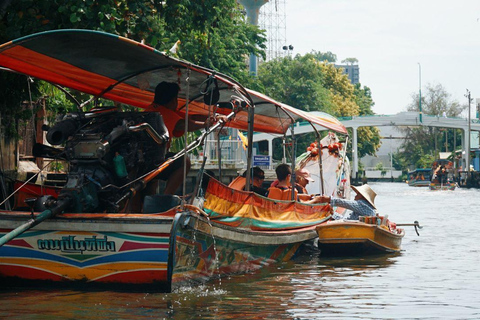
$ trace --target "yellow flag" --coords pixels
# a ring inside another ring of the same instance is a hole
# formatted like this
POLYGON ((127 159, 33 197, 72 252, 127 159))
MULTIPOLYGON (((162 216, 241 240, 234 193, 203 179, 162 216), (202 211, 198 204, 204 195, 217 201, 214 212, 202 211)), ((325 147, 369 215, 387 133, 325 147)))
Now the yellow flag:
POLYGON ((242 143, 242 145, 244 149, 245 151, 248 145, 248 141, 246 137, 239 131, 237 131, 238 133, 238 138, 242 143))

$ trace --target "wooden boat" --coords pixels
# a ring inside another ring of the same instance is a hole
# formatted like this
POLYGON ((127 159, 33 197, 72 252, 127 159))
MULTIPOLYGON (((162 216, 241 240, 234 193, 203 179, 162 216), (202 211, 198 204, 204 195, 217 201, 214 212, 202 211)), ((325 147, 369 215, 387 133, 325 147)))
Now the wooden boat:
POLYGON ((407 181, 409 186, 418 187, 428 187, 430 184, 431 179, 432 175, 432 169, 427 169, 419 168, 415 170, 408 173, 408 181, 407 181))
POLYGON ((333 220, 316 227, 319 238, 318 245, 322 255, 363 255, 368 254, 391 253, 399 252, 401 249, 401 243, 405 233, 403 229, 390 227, 386 224, 380 225, 376 224, 377 217, 366 217, 368 222, 341 220, 333 220))
POLYGON ((449 191, 455 190, 457 184, 454 180, 453 167, 453 162, 445 159, 437 159, 432 165, 432 179, 429 185, 429 190, 451 190, 449 191))
POLYGON ((294 201, 274 201, 251 192, 240 191, 230 189, 215 180, 211 180, 208 186, 204 211, 194 207, 189 207, 189 211, 177 215, 170 242, 171 249, 175 248, 175 257, 171 260, 174 264, 171 271, 173 283, 184 283, 199 281, 205 281, 212 277, 235 273, 251 272, 274 262, 290 260, 296 253, 302 244, 308 241, 313 241, 317 235, 314 227, 330 219, 330 213, 326 206, 315 206, 302 204, 294 201))
POLYGON ((211 177, 204 191, 198 178, 191 198, 159 194, 148 194, 145 187, 176 159, 202 145, 208 134, 225 126, 249 131, 248 170, 252 161, 252 137, 254 131, 282 134, 298 119, 346 134, 346 129, 336 120, 313 116, 246 88, 226 75, 170 57, 142 44, 118 36, 85 30, 57 30, 28 36, 0 46, 0 66, 93 96, 92 100, 79 105, 78 112, 71 113, 47 131, 47 140, 56 147, 38 145, 34 156, 69 161, 66 185, 57 194, 43 195, 28 203, 32 210, 0 210, 0 277, 4 286, 14 283, 26 284, 81 285, 90 288, 97 286, 118 286, 123 289, 140 286, 168 292, 179 286, 233 273, 256 270, 267 264, 292 259, 302 244, 317 237, 315 227, 330 218, 328 206, 302 204, 295 201, 274 201, 248 191, 234 190, 211 177), (165 130, 152 104, 155 85, 162 81, 173 81, 180 85, 177 113, 185 117, 197 116, 205 118, 216 112, 227 116, 228 121, 215 124, 173 157, 165 160, 165 130), (97 108, 95 102, 100 98, 139 108, 146 112, 119 112, 116 107, 97 108), (95 107, 87 112, 82 109, 90 101, 95 107), (122 156, 124 164, 116 158, 116 152, 122 156))

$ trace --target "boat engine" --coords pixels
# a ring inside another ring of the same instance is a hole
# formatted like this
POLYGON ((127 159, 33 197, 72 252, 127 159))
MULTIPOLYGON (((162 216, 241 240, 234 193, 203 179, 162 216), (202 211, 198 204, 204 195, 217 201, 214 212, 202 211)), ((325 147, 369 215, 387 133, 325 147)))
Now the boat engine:
MULTIPOLYGON (((47 131, 47 141, 53 145, 64 145, 63 154, 58 155, 67 161, 69 165, 66 184, 60 193, 58 199, 66 199, 70 202, 66 212, 119 212, 123 210, 122 200, 128 190, 130 185, 155 168, 165 160, 166 146, 169 139, 167 130, 159 113, 151 112, 125 112, 110 111, 106 112, 93 112, 85 114, 72 113, 66 116, 47 131)), ((49 208, 52 201, 39 198, 36 205, 36 210, 42 211, 49 208)))

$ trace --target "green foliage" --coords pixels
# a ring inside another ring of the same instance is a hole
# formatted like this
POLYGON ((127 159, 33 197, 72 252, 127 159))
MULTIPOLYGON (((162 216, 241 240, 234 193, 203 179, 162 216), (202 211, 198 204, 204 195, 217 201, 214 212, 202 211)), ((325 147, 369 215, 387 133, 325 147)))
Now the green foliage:
POLYGON ((408 171, 408 165, 405 161, 405 159, 401 157, 401 154, 397 152, 392 154, 392 164, 395 170, 400 170, 403 172, 408 171))
POLYGON ((375 169, 381 172, 381 176, 384 177, 386 174, 386 169, 383 164, 384 163, 380 162, 376 164, 375 169))
MULTIPOLYGON (((19 139, 17 130, 19 123, 32 118, 32 111, 22 106, 24 102, 28 102, 32 97, 32 101, 36 101, 40 95, 33 83, 29 82, 31 79, 21 75, 5 72, 0 72, 0 86, 7 89, 0 90, 0 107, 1 123, 5 130, 5 137, 19 139)), ((32 110, 34 114, 37 110, 32 110)))
MULTIPOLYGON (((438 155, 438 152, 442 150, 453 150, 455 146, 461 145, 461 132, 457 129, 441 129, 425 127, 420 127, 416 128, 404 128, 401 130, 406 137, 401 147, 402 151, 399 155, 412 170, 414 167, 425 168, 429 168, 438 155), (448 144, 445 146, 445 139, 448 144)), ((429 83, 422 92, 422 113, 428 115, 443 116, 444 112, 447 117, 458 117, 467 106, 460 105, 458 101, 452 100, 451 96, 441 84, 433 85, 429 83)), ((411 102, 407 108, 410 111, 418 111, 419 107, 419 93, 413 93, 411 102)))
POLYGON ((50 124, 55 120, 55 116, 58 114, 63 114, 72 111, 76 109, 76 105, 75 100, 71 99, 69 95, 65 94, 63 91, 51 84, 43 81, 39 81, 38 86, 39 90, 45 94, 46 102, 47 119, 50 124))
MULTIPOLYGON (((177 153, 178 152, 184 150, 185 146, 185 138, 186 137, 182 136, 181 137, 175 138, 172 139, 171 144, 169 150, 171 152, 177 153)), ((199 131, 195 131, 197 132, 188 132, 187 135, 187 145, 193 142, 199 135, 199 131)), ((191 152, 195 155, 199 155, 198 154, 199 149, 195 149, 191 152)))
POLYGON ((321 63, 320 65, 324 75, 324 87, 329 90, 331 100, 336 107, 334 115, 339 116, 353 116, 359 114, 359 108, 355 101, 354 94, 354 88, 347 76, 343 72, 341 69, 336 68, 333 64, 321 63))
POLYGON ((315 59, 321 62, 328 61, 326 62, 335 63, 337 60, 337 56, 331 52, 329 51, 325 53, 320 52, 313 50, 311 53, 315 59))
POLYGON ((167 33, 171 43, 180 40, 181 44, 178 55, 184 59, 211 69, 218 70, 235 78, 241 82, 246 81, 249 77, 246 61, 251 53, 265 58, 266 38, 264 33, 256 26, 247 23, 240 7, 235 0, 204 0, 200 1, 180 0, 166 2, 163 14, 166 24, 167 33))
POLYGON ((342 63, 346 64, 351 65, 358 63, 358 59, 356 58, 347 58, 343 60, 342 59, 342 63))
POLYGON ((370 88, 365 86, 362 88, 360 83, 358 83, 354 85, 354 92, 355 100, 356 104, 360 107, 359 115, 363 116, 368 115, 372 115, 374 114, 373 109, 372 109, 375 104, 373 101, 370 88))
POLYGON ((376 127, 362 127, 357 129, 357 133, 358 157, 361 158, 367 155, 375 156, 378 149, 381 145, 379 129, 376 127))
POLYGON ((61 161, 56 160, 51 162, 50 163, 49 170, 55 172, 65 172, 65 169, 67 165, 61 161))
MULTIPOLYGON (((332 64, 319 61, 324 57, 322 53, 314 52, 303 56, 279 58, 265 63, 259 66, 257 87, 261 88, 260 91, 280 101, 306 111, 322 111, 338 117, 345 116, 368 115, 373 114, 372 108, 374 104, 369 87, 353 86, 346 75, 332 64)), ((374 155, 381 144, 378 128, 360 128, 358 132, 359 150, 359 156, 374 155)), ((297 138, 298 147, 297 155, 303 153, 308 145, 318 139, 312 134, 297 138)), ((283 154, 280 149, 274 146, 274 159, 280 159, 283 154)), ((326 56, 335 56, 329 52, 326 56)))
MULTIPOLYGON (((452 100, 451 96, 441 84, 430 84, 430 82, 422 92, 422 113, 428 115, 443 116, 444 111, 447 117, 458 117, 468 106, 466 105, 461 105, 457 100, 452 100)), ((413 93, 411 102, 406 109, 409 111, 419 111, 419 93, 413 93)))
POLYGON ((57 29, 86 29, 103 31, 124 36, 138 41, 143 40, 153 45, 158 45, 163 33, 163 23, 158 14, 161 10, 163 1, 156 0, 144 1, 109 0, 59 0, 55 1, 43 0, 22 0, 12 2, 8 8, 7 13, 1 22, 2 30, 2 38, 12 39, 38 32, 57 29))
POLYGON ((434 161, 437 158, 430 154, 425 154, 421 156, 420 156, 416 163, 415 164, 416 168, 431 168, 434 161))
POLYGON ((335 106, 330 98, 330 94, 327 88, 323 85, 325 80, 321 65, 311 54, 302 56, 298 55, 293 58, 290 57, 280 58, 264 63, 258 67, 258 81, 264 89, 264 93, 274 98, 287 104, 306 111, 323 111, 332 114, 336 113, 335 106))

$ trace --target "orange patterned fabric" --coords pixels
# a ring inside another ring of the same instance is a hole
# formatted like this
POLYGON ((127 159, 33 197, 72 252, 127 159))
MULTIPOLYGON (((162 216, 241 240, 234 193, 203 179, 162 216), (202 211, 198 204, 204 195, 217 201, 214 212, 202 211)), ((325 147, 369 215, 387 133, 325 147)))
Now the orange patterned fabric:
POLYGON ((204 210, 211 215, 212 219, 232 218, 225 220, 227 224, 234 226, 246 226, 253 227, 260 224, 259 222, 269 222, 273 226, 278 222, 278 227, 286 228, 299 227, 324 222, 330 215, 330 206, 327 204, 314 205, 310 204, 305 204, 295 201, 276 201, 251 192, 235 190, 224 185, 212 178, 209 183, 206 194, 206 201, 204 205, 204 210))

